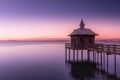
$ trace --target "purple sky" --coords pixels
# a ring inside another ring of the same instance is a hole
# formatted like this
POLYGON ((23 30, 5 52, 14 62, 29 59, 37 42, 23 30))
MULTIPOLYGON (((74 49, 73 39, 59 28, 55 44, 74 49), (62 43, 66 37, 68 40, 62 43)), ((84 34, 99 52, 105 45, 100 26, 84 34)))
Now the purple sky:
POLYGON ((52 17, 61 16, 69 16, 73 15, 74 17, 74 15, 79 16, 86 16, 87 13, 89 17, 89 15, 92 16, 101 16, 105 17, 105 16, 109 17, 114 16, 116 17, 119 16, 120 12, 120 8, 119 10, 120 5, 120 1, 118 0, 0 0, 0 16, 24 16, 22 17, 26 16, 30 16, 39 17, 45 16, 49 17, 48 16, 52 17))
POLYGON ((86 24, 86 27, 89 28, 93 29, 96 33, 100 34, 100 37, 104 37, 109 38, 114 36, 112 35, 116 35, 115 38, 119 38, 120 36, 119 37, 120 31, 119 33, 120 26, 120 22, 119 24, 120 18, 120 0, 0 0, 0 33, 1 39, 5 39, 28 38, 41 37, 39 38, 52 37, 67 37, 68 34, 74 29, 80 27, 78 26, 81 19, 82 18, 83 18, 86 24))

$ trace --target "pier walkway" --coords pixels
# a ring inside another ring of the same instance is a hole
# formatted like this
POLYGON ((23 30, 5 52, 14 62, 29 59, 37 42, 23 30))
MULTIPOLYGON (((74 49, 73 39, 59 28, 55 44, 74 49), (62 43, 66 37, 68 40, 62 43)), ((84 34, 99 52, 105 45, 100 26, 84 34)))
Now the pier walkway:
MULTIPOLYGON (((108 54, 112 54, 117 53, 115 54, 120 55, 120 45, 112 44, 114 45, 108 44, 102 44, 96 43, 95 45, 91 46, 90 47, 90 48, 85 49, 87 50, 94 51, 92 50, 99 52, 97 53, 102 52, 106 52, 108 54)), ((68 49, 78 50, 82 50, 82 48, 75 48, 71 47, 71 43, 65 43, 65 48, 68 49)))

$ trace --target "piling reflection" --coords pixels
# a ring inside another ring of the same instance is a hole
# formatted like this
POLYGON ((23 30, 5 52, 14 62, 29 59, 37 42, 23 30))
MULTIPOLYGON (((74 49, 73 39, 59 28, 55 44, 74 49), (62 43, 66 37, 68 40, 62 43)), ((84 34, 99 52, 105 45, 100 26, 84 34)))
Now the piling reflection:
POLYGON ((96 63, 85 61, 78 61, 80 62, 76 61, 77 62, 72 61, 67 63, 71 65, 71 73, 72 77, 73 77, 77 80, 92 80, 90 79, 95 78, 95 74, 96 70, 95 72, 96 67, 96 63))
POLYGON ((70 72, 72 77, 76 80, 120 80, 120 78, 115 75, 109 74, 111 73, 104 71, 106 70, 99 69, 98 65, 101 66, 97 63, 96 63, 89 61, 67 61, 66 64, 67 65, 71 66, 70 67, 70 72))
POLYGON ((118 75, 117 77, 116 65, 117 67, 116 60, 116 54, 112 55, 113 57, 114 55, 114 67, 112 68, 114 72, 112 74, 110 71, 109 66, 110 68, 109 63, 110 63, 109 60, 109 54, 105 53, 98 53, 94 51, 92 51, 92 53, 89 51, 87 51, 87 60, 85 59, 84 58, 85 55, 82 54, 85 54, 82 49, 80 52, 82 53, 78 53, 78 51, 73 50, 71 55, 71 51, 69 49, 69 54, 67 55, 67 51, 66 54, 65 52, 66 56, 69 56, 69 57, 66 57, 65 61, 67 66, 68 64, 70 67, 71 76, 76 80, 120 80, 120 78, 118 75), (80 55, 81 57, 78 56, 80 55), (73 56, 73 60, 72 58, 73 56), (93 56, 90 56, 91 55, 93 56))

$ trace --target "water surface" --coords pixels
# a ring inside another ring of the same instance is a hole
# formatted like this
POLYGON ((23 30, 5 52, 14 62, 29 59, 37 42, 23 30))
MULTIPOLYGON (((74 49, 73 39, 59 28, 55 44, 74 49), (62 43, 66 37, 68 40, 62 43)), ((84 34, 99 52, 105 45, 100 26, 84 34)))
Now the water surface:
MULTIPOLYGON (((64 42, 0 42, 0 80, 75 80, 79 79, 77 78, 76 77, 72 71, 72 67, 73 67, 71 63, 65 63, 65 49, 64 42)), ((97 74, 95 71, 95 76, 91 78, 87 78, 90 80, 103 80, 107 79, 105 75, 103 74, 97 74)), ((112 69, 114 64, 112 55, 109 59, 109 61, 112 62, 108 65, 111 66, 109 70, 110 70, 111 73, 113 73, 112 69)), ((119 69, 120 65, 119 60, 119 56, 117 56, 117 75, 120 76, 120 71, 119 69)), ((84 51, 84 58, 86 58, 86 51, 84 51)), ((77 64, 78 68, 79 68, 80 65, 77 64)), ((80 53, 79 56, 80 58, 80 53)), ((79 72, 78 74, 80 74, 79 72)), ((76 65, 75 66, 76 68, 76 65)))

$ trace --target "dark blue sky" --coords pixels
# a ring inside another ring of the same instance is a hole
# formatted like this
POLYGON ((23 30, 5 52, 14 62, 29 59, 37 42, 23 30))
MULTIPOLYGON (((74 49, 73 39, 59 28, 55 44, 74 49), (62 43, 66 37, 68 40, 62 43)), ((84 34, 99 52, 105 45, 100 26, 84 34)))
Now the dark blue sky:
POLYGON ((120 0, 0 0, 0 16, 8 15, 11 16, 54 16, 52 17, 57 16, 61 16, 74 15, 78 16, 80 15, 87 16, 85 15, 94 16, 104 16, 102 17, 109 16, 107 17, 114 16, 119 16, 120 12, 120 0))

